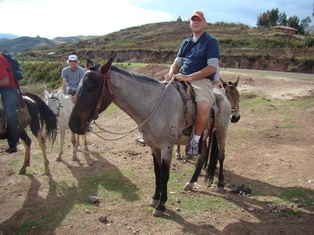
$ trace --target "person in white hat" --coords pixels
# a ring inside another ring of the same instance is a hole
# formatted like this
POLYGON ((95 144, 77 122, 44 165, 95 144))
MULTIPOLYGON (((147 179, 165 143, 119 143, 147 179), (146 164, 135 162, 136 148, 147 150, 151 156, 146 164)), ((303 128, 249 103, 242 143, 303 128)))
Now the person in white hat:
POLYGON ((76 101, 79 84, 81 80, 82 80, 85 74, 85 69, 79 66, 78 65, 79 61, 76 55, 73 54, 68 56, 68 61, 67 59, 68 66, 62 69, 61 75, 62 81, 62 89, 64 93, 64 94, 68 94, 72 95, 72 100, 75 104, 76 101))

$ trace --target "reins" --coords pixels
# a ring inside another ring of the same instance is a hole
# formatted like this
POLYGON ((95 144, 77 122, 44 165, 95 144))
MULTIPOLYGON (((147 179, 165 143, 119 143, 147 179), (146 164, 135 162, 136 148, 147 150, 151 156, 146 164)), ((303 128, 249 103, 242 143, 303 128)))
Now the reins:
POLYGON ((113 93, 111 89, 110 82, 110 78, 108 72, 107 73, 103 75, 98 72, 94 71, 89 71, 94 73, 100 77, 104 79, 103 85, 102 86, 102 90, 96 106, 94 115, 92 119, 94 124, 101 130, 108 133, 113 134, 122 135, 122 136, 114 138, 107 138, 102 136, 94 131, 91 126, 91 122, 87 122, 87 125, 90 131, 99 137, 105 140, 117 140, 125 137, 141 127, 147 122, 148 122, 155 113, 157 110, 164 96, 167 89, 174 79, 174 75, 172 78, 166 86, 163 92, 159 98, 159 99, 152 112, 142 123, 128 131, 122 132, 114 132, 106 130, 105 129, 100 127, 95 121, 98 118, 99 110, 102 104, 103 99, 105 95, 105 89, 107 85, 110 95, 110 99, 112 102, 112 97, 113 93))

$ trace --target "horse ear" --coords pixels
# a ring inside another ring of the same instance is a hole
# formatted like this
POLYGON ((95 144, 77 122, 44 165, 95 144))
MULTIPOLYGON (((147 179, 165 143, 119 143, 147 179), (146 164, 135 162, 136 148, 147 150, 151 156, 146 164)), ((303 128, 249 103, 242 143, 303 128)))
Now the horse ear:
POLYGON ((228 85, 227 84, 220 76, 220 80, 224 88, 228 85))
POLYGON ((235 85, 236 88, 237 86, 238 85, 240 76, 238 76, 238 78, 236 82, 234 83, 235 85))
POLYGON ((51 97, 51 96, 47 90, 44 90, 44 94, 46 99, 52 98, 51 97))
POLYGON ((93 65, 93 64, 92 60, 91 60, 87 58, 86 59, 86 70, 89 70, 93 65))
POLYGON ((104 74, 109 71, 110 68, 116 56, 114 54, 114 56, 110 58, 110 60, 100 68, 101 75, 102 74, 104 74))

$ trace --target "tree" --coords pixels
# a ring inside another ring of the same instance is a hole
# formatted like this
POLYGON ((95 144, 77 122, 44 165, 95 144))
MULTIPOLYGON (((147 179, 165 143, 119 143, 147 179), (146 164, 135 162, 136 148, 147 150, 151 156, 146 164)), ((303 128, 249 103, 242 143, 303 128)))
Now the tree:
POLYGON ((280 13, 277 21, 278 25, 284 25, 282 26, 287 25, 287 17, 286 13, 280 13))
MULTIPOLYGON (((310 17, 307 17, 300 22, 300 19, 296 16, 289 17, 287 21, 287 17, 286 13, 280 13, 277 7, 276 9, 268 10, 268 11, 261 14, 260 15, 257 20, 257 26, 260 27, 265 27, 270 28, 279 25, 284 26, 288 26, 294 28, 298 30, 298 34, 304 35, 307 27, 308 27, 311 22, 311 21, 310 17)), ((313 6, 313 10, 312 14, 314 17, 314 3, 313 6)))
POLYGON ((182 22, 182 20, 181 16, 179 16, 176 21, 177 22, 182 22))
POLYGON ((269 23, 270 24, 269 27, 273 27, 277 25, 278 25, 279 16, 279 12, 278 8, 274 9, 270 10, 272 11, 268 11, 269 23))
POLYGON ((268 11, 263 13, 258 17, 257 26, 262 27, 270 27, 268 28, 278 25, 279 16, 279 12, 278 8, 268 11))
POLYGON ((293 16, 289 18, 287 22, 287 26, 297 29, 298 29, 300 20, 299 19, 297 16, 293 16))
POLYGON ((268 14, 264 12, 265 13, 260 14, 259 18, 258 16, 257 26, 260 27, 269 27, 269 19, 268 14))
POLYGON ((306 18, 302 20, 300 26, 299 30, 301 35, 305 34, 306 29, 310 27, 309 26, 311 22, 311 20, 309 16, 306 17, 306 18))

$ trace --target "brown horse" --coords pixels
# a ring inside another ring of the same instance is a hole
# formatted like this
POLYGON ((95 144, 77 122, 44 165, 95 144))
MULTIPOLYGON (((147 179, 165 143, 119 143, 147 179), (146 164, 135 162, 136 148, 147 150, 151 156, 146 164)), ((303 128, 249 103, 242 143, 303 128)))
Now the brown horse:
MULTIPOLYGON (((27 107, 30 118, 30 122, 29 124, 31 131, 38 141, 43 154, 45 170, 44 174, 49 175, 50 173, 49 167, 49 163, 46 152, 46 148, 45 139, 46 137, 54 143, 57 133, 57 122, 56 115, 52 111, 40 97, 34 94, 26 92, 22 94, 23 100, 27 107)), ((19 172, 19 174, 26 174, 26 168, 30 166, 30 162, 31 140, 24 128, 20 128, 19 133, 19 137, 22 142, 24 146, 25 150, 24 162, 22 167, 19 172)), ((7 139, 7 133, 5 129, 4 132, 0 131, 0 139, 7 139)))
MULTIPOLYGON (((239 82, 239 78, 241 78, 239 76, 235 82, 230 81, 226 82, 221 78, 220 79, 221 82, 223 86, 223 89, 228 100, 231 106, 231 114, 230 121, 233 123, 237 123, 240 119, 240 114, 239 105, 240 99, 239 101, 240 96, 239 92, 237 89, 237 87, 239 82)), ((180 145, 177 145, 176 152, 176 157, 177 159, 181 159, 181 152, 180 145)), ((218 99, 220 95, 220 92, 219 91, 218 95, 219 96, 214 98, 218 99)), ((214 94, 217 96, 217 95, 215 92, 214 94)))
MULTIPOLYGON (((77 100, 72 111, 69 122, 70 129, 75 133, 80 134, 85 134, 89 122, 93 120, 113 102, 133 119, 138 124, 146 143, 151 149, 153 157, 155 177, 155 192, 150 203, 154 208, 153 216, 162 216, 166 208, 165 204, 167 200, 167 184, 169 179, 171 159, 174 145, 177 144, 186 145, 190 141, 191 135, 187 130, 193 128, 193 123, 187 127, 186 118, 186 109, 182 95, 177 89, 176 82, 165 84, 153 78, 126 70, 112 65, 114 58, 111 58, 108 62, 96 70, 91 70, 86 73, 81 86, 79 90, 77 100)), ((216 92, 220 93, 219 102, 222 108, 219 115, 219 121, 216 127, 216 138, 219 149, 219 155, 224 155, 225 142, 231 110, 231 106, 226 97, 221 89, 217 88, 216 92)), ((204 144, 200 158, 204 162, 208 153, 204 144)), ((207 172, 213 172, 213 169, 207 172)))
MULTIPOLYGON (((208 180, 210 185, 214 184, 213 183, 214 177, 218 161, 219 161, 219 169, 217 190, 222 190, 224 187, 224 179, 223 168, 225 156, 225 141, 228 130, 228 126, 229 120, 233 123, 237 123, 240 119, 239 104, 239 98, 240 96, 237 88, 239 80, 239 76, 235 83, 230 81, 226 82, 220 78, 225 92, 221 92, 221 89, 217 87, 214 87, 214 93, 216 101, 217 107, 217 111, 212 110, 211 118, 213 119, 211 127, 209 136, 209 143, 207 144, 205 137, 201 143, 200 141, 200 148, 202 148, 202 152, 197 162, 194 174, 188 183, 184 186, 184 190, 192 190, 194 183, 196 183, 200 174, 202 168, 207 166, 207 170, 205 178, 206 182, 208 180), (231 109, 230 115, 230 119, 227 119, 229 111, 228 104, 229 102, 231 109)), ((176 154, 177 158, 180 158, 180 146, 178 145, 176 150, 176 154)))

